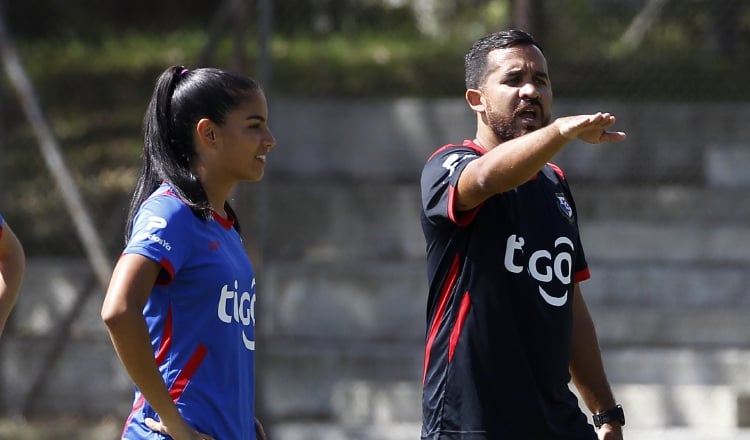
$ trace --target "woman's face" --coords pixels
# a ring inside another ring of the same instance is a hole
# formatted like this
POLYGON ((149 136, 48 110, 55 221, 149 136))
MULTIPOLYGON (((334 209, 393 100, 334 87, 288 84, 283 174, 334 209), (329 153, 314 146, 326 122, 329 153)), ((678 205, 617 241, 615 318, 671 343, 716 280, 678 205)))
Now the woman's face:
POLYGON ((257 89, 247 93, 243 101, 226 115, 225 123, 216 128, 216 139, 218 148, 216 157, 214 175, 235 181, 258 181, 262 179, 267 161, 268 152, 275 145, 276 141, 268 126, 268 112, 266 98, 261 90, 257 89))

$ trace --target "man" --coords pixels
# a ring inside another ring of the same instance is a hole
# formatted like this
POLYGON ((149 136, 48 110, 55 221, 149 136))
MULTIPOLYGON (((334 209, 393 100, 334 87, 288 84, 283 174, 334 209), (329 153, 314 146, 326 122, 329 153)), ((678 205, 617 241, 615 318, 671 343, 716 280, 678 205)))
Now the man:
POLYGON ((2 335, 5 324, 16 302, 22 280, 25 267, 25 255, 21 244, 0 213, 0 336, 2 335))
POLYGON ((577 283, 590 277, 578 231, 576 208, 562 170, 547 162, 571 140, 578 139, 591 143, 623 141, 625 133, 606 131, 616 120, 608 113, 563 117, 550 122, 552 91, 546 61, 539 44, 525 32, 513 30, 495 33, 478 40, 466 54, 466 99, 477 120, 476 139, 440 148, 430 157, 422 173, 422 225, 426 240, 429 284, 428 315, 423 382, 423 440, 568 439, 621 439, 624 417, 605 376, 595 330, 577 283), (599 426, 597 431, 589 424, 568 384, 572 379, 599 426))

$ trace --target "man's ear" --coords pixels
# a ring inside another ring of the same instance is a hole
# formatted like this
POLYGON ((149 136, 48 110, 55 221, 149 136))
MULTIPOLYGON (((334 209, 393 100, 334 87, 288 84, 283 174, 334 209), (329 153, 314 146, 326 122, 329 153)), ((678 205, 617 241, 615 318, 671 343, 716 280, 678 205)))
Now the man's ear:
POLYGON ((202 144, 207 145, 211 145, 215 142, 216 138, 216 125, 210 119, 206 118, 202 118, 197 122, 196 127, 196 132, 198 139, 202 144))
POLYGON ((476 112, 484 112, 485 108, 483 96, 480 90, 474 89, 467 89, 465 94, 465 98, 470 108, 476 112))

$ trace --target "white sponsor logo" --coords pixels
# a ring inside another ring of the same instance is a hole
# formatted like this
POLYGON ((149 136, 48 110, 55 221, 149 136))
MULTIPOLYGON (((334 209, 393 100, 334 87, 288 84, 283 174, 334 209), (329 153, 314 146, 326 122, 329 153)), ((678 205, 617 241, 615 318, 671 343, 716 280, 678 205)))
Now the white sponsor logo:
MULTIPOLYGON (((531 253, 526 263, 528 272, 532 278, 539 282, 538 291, 542 298, 550 305, 559 307, 566 304, 568 296, 567 288, 561 296, 551 296, 542 285, 551 282, 555 279, 565 286, 570 285, 572 278, 572 268, 574 245, 568 237, 560 237, 555 240, 554 248, 555 254, 547 250, 537 250, 531 253)), ((506 244, 506 249, 504 261, 505 268, 512 273, 521 273, 525 267, 516 263, 516 253, 524 254, 524 238, 513 234, 508 237, 506 244)))
POLYGON ((459 155, 454 153, 454 154, 449 155, 444 161, 442 165, 445 169, 449 170, 449 178, 455 171, 455 169, 457 165, 460 161, 460 157, 459 155))
POLYGON ((142 240, 147 239, 156 242, 168 251, 171 251, 171 244, 167 241, 152 232, 158 229, 164 229, 167 225, 166 219, 158 216, 150 216, 146 225, 141 233, 134 236, 132 241, 136 242, 142 240))
POLYGON ((457 166, 461 161, 475 157, 478 155, 467 153, 462 154, 454 153, 447 156, 441 166, 449 171, 448 177, 452 176, 455 172, 457 166))
MULTIPOLYGON (((239 283, 236 279, 233 284, 233 291, 228 284, 222 287, 218 303, 218 307, 217 311, 218 317, 222 322, 229 324, 233 321, 240 323, 245 327, 250 327, 251 332, 255 324, 255 304, 256 300, 255 289, 255 279, 253 278, 249 291, 240 291, 239 283)), ((255 343, 254 339, 248 338, 243 327, 242 332, 242 337, 245 348, 249 350, 255 350, 255 343)))
POLYGON ((147 237, 151 240, 159 244, 163 247, 168 251, 171 251, 171 244, 167 241, 160 237, 155 234, 151 234, 147 237))
POLYGON ((144 229, 148 231, 156 229, 162 229, 167 226, 167 222, 164 218, 157 216, 150 216, 148 219, 148 223, 144 229))

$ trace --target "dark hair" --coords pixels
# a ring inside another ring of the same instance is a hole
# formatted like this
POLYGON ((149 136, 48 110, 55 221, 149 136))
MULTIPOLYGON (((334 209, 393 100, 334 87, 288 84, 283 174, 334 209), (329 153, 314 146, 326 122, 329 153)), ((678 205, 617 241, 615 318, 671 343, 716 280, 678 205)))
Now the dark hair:
MULTIPOLYGON (((183 66, 173 66, 166 69, 156 81, 152 97, 144 117, 143 126, 144 145, 142 169, 131 200, 125 231, 125 240, 129 239, 135 215, 143 201, 164 181, 170 184, 181 198, 200 219, 208 220, 212 216, 211 207, 204 189, 198 177, 193 173, 192 166, 196 153, 193 137, 194 128, 200 119, 207 118, 219 125, 224 124, 227 113, 246 99, 248 92, 261 88, 257 82, 245 76, 214 68, 204 68, 189 70, 183 66)), ((239 224, 234 211, 227 202, 223 208, 235 219, 235 226, 239 231, 239 224)))
POLYGON ((465 80, 467 89, 478 89, 486 78, 488 57, 489 53, 497 49, 504 49, 517 46, 530 45, 536 46, 543 53, 543 49, 529 33, 519 30, 506 30, 493 33, 481 38, 474 43, 465 56, 465 80))

